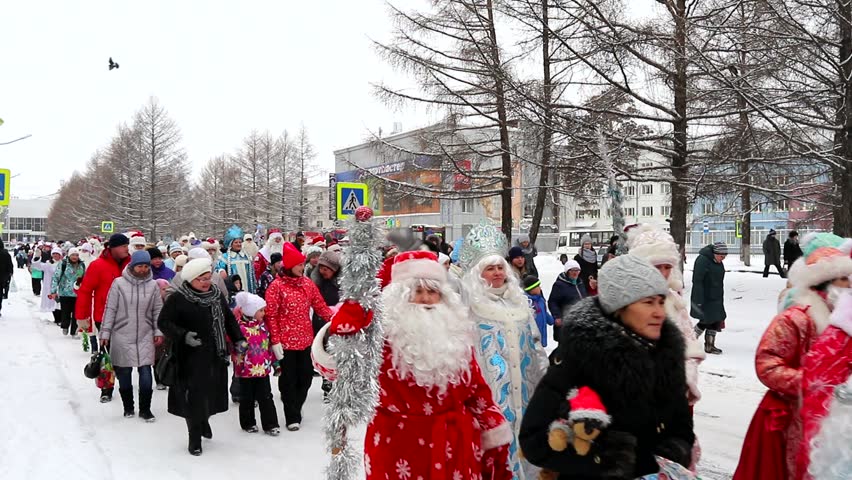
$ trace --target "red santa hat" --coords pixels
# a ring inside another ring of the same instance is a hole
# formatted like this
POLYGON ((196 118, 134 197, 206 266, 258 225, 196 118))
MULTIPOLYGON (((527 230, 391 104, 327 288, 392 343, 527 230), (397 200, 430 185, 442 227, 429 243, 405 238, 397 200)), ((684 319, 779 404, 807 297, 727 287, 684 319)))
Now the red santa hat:
POLYGON ((410 251, 401 253, 393 257, 393 264, 391 270, 391 282, 396 282, 414 278, 419 279, 431 279, 444 283, 447 279, 447 274, 445 268, 438 262, 438 258, 436 254, 431 251, 410 251))
POLYGON ((283 266, 286 270, 290 270, 298 264, 302 264, 306 261, 306 257, 300 252, 290 243, 285 243, 283 249, 283 258, 282 260, 283 266))
POLYGON ((603 427, 608 426, 611 422, 611 418, 607 413, 606 409, 596 391, 586 386, 584 386, 572 392, 568 399, 570 406, 569 420, 576 423, 588 420, 596 420, 601 422, 603 427))
POLYGON ((137 231, 138 232, 129 233, 125 235, 130 239, 129 243, 131 246, 140 245, 146 245, 146 240, 143 234, 137 231))
POLYGON ((271 239, 274 237, 278 237, 283 238, 283 234, 282 234, 280 229, 274 228, 269 230, 268 234, 268 238, 271 239))
POLYGON ((324 237, 318 236, 317 237, 313 238, 311 242, 312 245, 317 245, 321 244, 324 245, 325 243, 324 237))

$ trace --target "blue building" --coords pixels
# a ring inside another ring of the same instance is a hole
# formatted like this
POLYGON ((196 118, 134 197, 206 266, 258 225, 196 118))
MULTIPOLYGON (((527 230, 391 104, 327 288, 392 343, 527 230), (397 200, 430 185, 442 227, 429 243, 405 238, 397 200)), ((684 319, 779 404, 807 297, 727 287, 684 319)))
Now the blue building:
MULTIPOLYGON (((741 243, 739 226, 742 215, 739 211, 739 198, 734 196, 726 196, 713 199, 698 198, 693 205, 690 229, 687 235, 687 252, 694 253, 706 245, 720 241, 725 242, 733 252, 739 251, 741 243)), ((771 228, 778 232, 778 238, 783 242, 789 231, 790 212, 787 201, 771 201, 754 199, 754 208, 751 214, 751 253, 760 254, 762 243, 771 228)))

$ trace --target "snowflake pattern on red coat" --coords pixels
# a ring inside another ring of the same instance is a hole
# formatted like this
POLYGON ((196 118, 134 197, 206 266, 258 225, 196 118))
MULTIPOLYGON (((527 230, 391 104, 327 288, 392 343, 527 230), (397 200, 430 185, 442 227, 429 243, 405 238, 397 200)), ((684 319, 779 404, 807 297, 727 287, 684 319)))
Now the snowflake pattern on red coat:
MULTIPOLYGON (((393 368, 389 346, 385 345, 383 365, 379 376, 380 396, 376 413, 367 430, 364 452, 364 465, 367 480, 391 479, 414 480, 420 479, 441 480, 481 480, 486 466, 483 460, 483 436, 505 429, 505 444, 511 442, 511 428, 494 402, 491 392, 471 351, 470 374, 462 383, 449 386, 445 395, 438 396, 437 389, 418 386, 412 378, 400 379, 393 368)), ((505 475, 511 476, 505 455, 505 475)))
POLYGON ((326 304, 315 284, 306 277, 294 277, 278 276, 269 287, 266 292, 266 320, 270 335, 272 344, 281 344, 284 350, 298 351, 307 349, 313 341, 314 335, 310 314, 311 307, 318 316, 327 321, 331 319, 333 313, 326 304))

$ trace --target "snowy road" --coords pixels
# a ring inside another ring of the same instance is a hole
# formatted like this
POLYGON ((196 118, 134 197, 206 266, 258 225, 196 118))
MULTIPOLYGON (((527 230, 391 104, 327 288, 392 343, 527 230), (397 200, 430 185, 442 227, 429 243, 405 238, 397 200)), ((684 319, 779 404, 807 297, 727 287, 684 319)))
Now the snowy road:
MULTIPOLYGON (((158 422, 148 425, 137 418, 124 420, 118 395, 111 404, 98 403, 99 391, 81 372, 89 356, 82 351, 80 342, 63 336, 47 314, 38 312, 38 298, 32 295, 26 270, 16 270, 16 290, 4 304, 0 324, 6 340, 0 350, 0 406, 0 478, 86 480, 104 478, 172 480, 170 479, 273 476, 282 479, 321 479, 325 460, 321 430, 322 403, 318 380, 310 391, 301 432, 284 432, 277 438, 240 431, 236 408, 211 418, 214 438, 204 442, 204 455, 199 458, 188 456, 184 421, 166 413, 166 391, 154 391, 153 409, 158 422)), ((704 395, 696 408, 696 428, 704 453, 700 471, 706 479, 727 479, 735 467, 745 430, 764 389, 756 379, 753 368, 753 349, 775 310, 775 300, 784 282, 776 276, 766 279, 751 273, 729 273, 727 279, 728 329, 717 337, 726 354, 708 359, 702 366, 700 385, 704 395)), ((543 256, 537 259, 546 294, 562 267, 555 258, 543 256)))

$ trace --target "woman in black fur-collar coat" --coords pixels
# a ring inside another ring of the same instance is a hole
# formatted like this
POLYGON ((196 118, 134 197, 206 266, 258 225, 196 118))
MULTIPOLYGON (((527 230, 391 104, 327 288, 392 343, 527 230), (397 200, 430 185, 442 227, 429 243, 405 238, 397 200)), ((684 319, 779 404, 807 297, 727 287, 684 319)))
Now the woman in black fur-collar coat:
POLYGON ((534 464, 557 473, 560 479, 584 480, 599 479, 631 479, 659 471, 656 455, 689 467, 694 439, 693 426, 686 395, 687 388, 684 365, 684 339, 676 326, 665 318, 664 301, 668 288, 664 279, 650 263, 628 254, 611 260, 600 270, 599 297, 585 299, 574 306, 565 317, 559 346, 552 358, 553 363, 537 387, 524 416, 519 439, 524 456, 534 464), (563 451, 553 451, 548 444, 548 433, 551 423, 569 413, 570 406, 566 399, 570 391, 584 386, 596 390, 612 420, 593 444, 587 455, 579 455, 571 444, 563 451))

